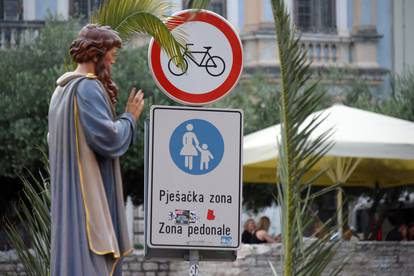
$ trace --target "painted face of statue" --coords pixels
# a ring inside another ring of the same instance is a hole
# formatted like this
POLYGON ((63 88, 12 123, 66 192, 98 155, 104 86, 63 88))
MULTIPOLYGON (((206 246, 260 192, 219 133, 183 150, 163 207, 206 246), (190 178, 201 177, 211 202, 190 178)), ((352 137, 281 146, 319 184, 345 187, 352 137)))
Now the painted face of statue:
POLYGON ((112 64, 115 64, 117 55, 117 49, 118 48, 114 47, 105 54, 104 61, 105 68, 107 68, 111 69, 112 64))

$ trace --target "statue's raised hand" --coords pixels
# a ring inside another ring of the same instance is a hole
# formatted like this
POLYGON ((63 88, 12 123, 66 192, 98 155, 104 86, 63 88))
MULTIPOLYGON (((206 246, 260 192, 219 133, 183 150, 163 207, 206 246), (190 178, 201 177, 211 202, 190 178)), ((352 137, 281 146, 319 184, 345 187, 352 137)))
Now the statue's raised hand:
POLYGON ((138 120, 144 108, 144 95, 141 89, 137 92, 136 88, 135 87, 131 90, 126 107, 126 112, 130 112, 135 119, 136 120, 138 120))

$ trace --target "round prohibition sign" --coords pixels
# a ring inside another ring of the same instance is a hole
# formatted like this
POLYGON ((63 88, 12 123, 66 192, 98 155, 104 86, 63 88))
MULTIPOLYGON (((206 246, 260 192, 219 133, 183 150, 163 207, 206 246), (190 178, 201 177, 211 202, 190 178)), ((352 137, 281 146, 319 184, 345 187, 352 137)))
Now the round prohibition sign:
POLYGON ((239 37, 232 25, 219 15, 209 11, 203 10, 185 10, 173 15, 180 18, 180 22, 174 21, 175 28, 182 28, 184 32, 188 35, 188 42, 183 50, 184 66, 183 70, 175 66, 176 62, 177 56, 169 58, 154 39, 151 40, 148 53, 149 63, 153 78, 160 89, 169 97, 175 101, 187 105, 203 105, 217 101, 229 93, 237 83, 240 77, 243 66, 243 54, 242 45, 239 37))

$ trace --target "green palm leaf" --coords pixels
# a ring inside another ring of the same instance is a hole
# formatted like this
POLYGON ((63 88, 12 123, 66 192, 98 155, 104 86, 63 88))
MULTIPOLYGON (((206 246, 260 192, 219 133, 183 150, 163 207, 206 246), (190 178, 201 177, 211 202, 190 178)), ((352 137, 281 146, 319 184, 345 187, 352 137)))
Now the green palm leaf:
POLYGON ((30 247, 27 246, 21 236, 21 229, 11 222, 6 222, 6 232, 11 245, 14 248, 26 274, 30 276, 39 276, 50 275, 50 241, 51 233, 50 200, 49 180, 42 176, 40 181, 31 174, 30 178, 22 178, 23 186, 23 197, 17 209, 17 219, 19 224, 22 225, 31 243, 30 247))
MULTIPOLYGON (((185 33, 177 26, 183 22, 182 18, 178 17, 173 17, 164 15, 174 6, 167 1, 141 0, 106 0, 100 7, 91 17, 91 22, 109 26, 118 32, 120 36, 124 41, 128 41, 137 34, 147 34, 153 37, 169 57, 177 57, 175 60, 180 68, 184 68, 184 59, 182 55, 182 51, 186 42, 185 33)), ((211 1, 207 0, 193 0, 189 3, 191 8, 200 9, 205 7, 211 1)))
POLYGON ((109 26, 118 32, 123 41, 127 41, 137 34, 147 34, 153 37, 169 57, 178 56, 178 64, 183 66, 184 62, 180 51, 185 43, 184 35, 178 28, 173 31, 170 31, 183 21, 179 17, 172 18, 164 15, 172 6, 166 1, 140 0, 109 0, 104 2, 101 6, 91 18, 91 22, 109 26))
MULTIPOLYGON (((306 53, 301 51, 299 39, 291 29, 291 22, 283 0, 272 0, 272 10, 274 15, 278 49, 280 60, 280 94, 281 140, 279 144, 279 151, 280 155, 278 169, 278 174, 280 185, 278 185, 278 199, 282 212, 282 232, 284 252, 284 275, 288 276, 295 275, 320 275, 325 269, 334 255, 337 243, 329 240, 333 230, 328 227, 329 223, 324 224, 323 229, 325 236, 305 247, 303 240, 304 229, 314 222, 314 218, 308 215, 309 206, 317 195, 310 193, 310 189, 320 174, 309 180, 304 179, 305 174, 315 165, 332 146, 328 140, 333 131, 329 130, 314 139, 310 139, 312 133, 320 124, 324 120, 326 115, 321 115, 312 119, 305 127, 303 123, 307 117, 317 110, 323 96, 324 92, 317 89, 317 82, 309 86, 305 86, 312 77, 309 68, 310 64, 306 59, 306 53)), ((329 188, 318 193, 318 195, 333 189, 329 188)))

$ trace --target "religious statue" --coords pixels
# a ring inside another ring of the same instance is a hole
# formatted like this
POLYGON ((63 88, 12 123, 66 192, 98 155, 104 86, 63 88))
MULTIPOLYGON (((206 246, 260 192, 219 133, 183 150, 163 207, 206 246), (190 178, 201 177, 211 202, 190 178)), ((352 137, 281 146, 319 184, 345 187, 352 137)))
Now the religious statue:
POLYGON ((52 236, 51 249, 51 276, 93 276, 122 275, 120 258, 131 252, 132 248, 127 231, 119 158, 124 154, 134 141, 136 122, 143 111, 144 103, 142 91, 132 90, 127 103, 125 113, 116 118, 115 105, 117 101, 118 88, 111 78, 111 67, 115 62, 117 49, 121 47, 122 41, 116 32, 107 26, 88 24, 81 31, 70 47, 70 55, 78 65, 75 71, 63 74, 57 81, 57 87, 52 96, 49 109, 49 150, 51 181, 52 236))

